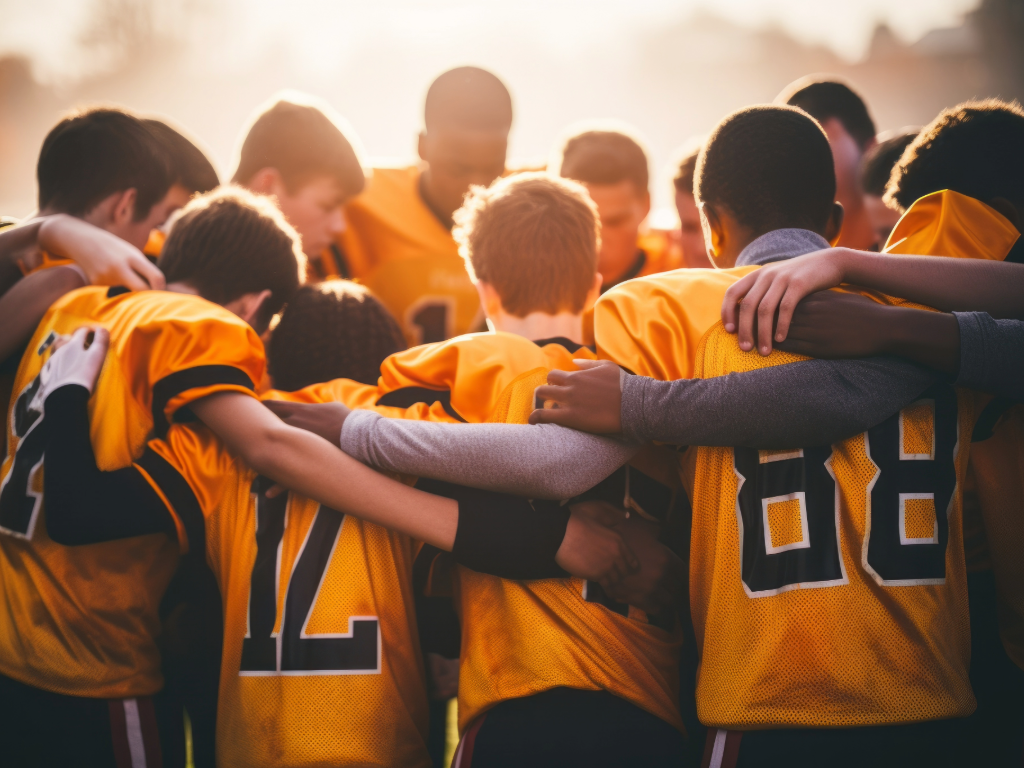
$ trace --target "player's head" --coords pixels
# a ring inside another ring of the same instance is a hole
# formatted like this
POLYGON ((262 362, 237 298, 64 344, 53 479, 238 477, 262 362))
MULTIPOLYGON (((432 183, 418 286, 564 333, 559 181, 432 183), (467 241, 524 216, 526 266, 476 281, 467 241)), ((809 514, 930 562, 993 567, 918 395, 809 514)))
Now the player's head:
POLYGON ((424 109, 424 127, 419 137, 418 148, 420 158, 429 165, 423 177, 425 197, 437 215, 446 220, 459 208, 471 186, 486 186, 504 173, 508 138, 512 122, 512 101, 508 90, 499 78, 487 71, 476 67, 464 66, 447 71, 434 80, 427 92, 424 109))
POLYGON ((901 216, 898 206, 890 206, 883 200, 892 171, 908 145, 915 139, 920 129, 914 128, 900 131, 882 140, 866 152, 862 161, 861 172, 861 182, 865 195, 865 204, 869 218, 874 229, 878 246, 883 246, 901 216))
POLYGON ((786 87, 776 99, 776 103, 794 106, 805 111, 819 122, 830 136, 832 121, 854 140, 862 153, 875 142, 876 129, 863 98, 848 85, 835 79, 809 77, 798 80, 786 87))
POLYGON ((574 182, 537 172, 519 174, 499 180, 488 188, 475 187, 456 214, 455 236, 471 277, 478 286, 485 311, 492 320, 502 314, 520 318, 535 313, 554 315, 565 313, 579 314, 593 304, 599 294, 601 277, 597 270, 600 228, 595 206, 582 186, 574 182))
POLYGON ((41 148, 37 166, 38 200, 40 213, 65 213, 81 218, 118 236, 141 249, 145 244, 152 229, 162 224, 166 217, 161 202, 171 185, 169 162, 160 142, 141 120, 119 109, 99 108, 72 114, 59 122, 47 135, 41 148))
POLYGON ((758 237, 776 229, 797 228, 813 231, 831 242, 837 238, 842 225, 842 207, 835 202, 836 180, 829 143, 820 125, 801 110, 792 107, 773 105, 758 105, 736 111, 722 120, 710 135, 699 156, 695 172, 695 195, 700 206, 707 250, 717 267, 732 267, 743 248, 758 237))
POLYGON ((993 100, 968 102, 946 110, 922 130, 902 155, 890 179, 886 199, 906 209, 916 200, 928 194, 947 189, 979 200, 995 208, 1020 230, 1024 229, 1024 111, 1018 103, 993 100))
POLYGON ((287 219, 301 236, 304 251, 311 256, 319 254, 345 228, 341 205, 365 187, 365 176, 359 157, 340 126, 341 121, 326 104, 299 94, 289 94, 285 97, 276 98, 259 110, 251 121, 241 147, 238 166, 232 181, 254 191, 274 198, 287 219))
POLYGON ((699 212, 694 194, 694 179, 696 166, 703 140, 694 139, 678 151, 677 159, 673 165, 673 181, 675 206, 680 220, 680 244, 684 264, 689 267, 709 266, 699 212))
POLYGON ((262 333, 303 281, 305 274, 305 259, 296 233, 271 201, 236 187, 223 187, 189 202, 173 227, 162 250, 158 265, 165 275, 168 284, 178 283, 194 290, 203 298, 229 309, 262 333))
POLYGON ((598 268, 607 281, 616 282, 636 263, 638 255, 637 241, 640 227, 650 211, 649 177, 648 158, 639 140, 625 126, 619 129, 590 127, 573 132, 564 142, 550 166, 562 177, 582 183, 596 204, 601 224, 601 245, 598 268))
POLYGON ((199 147, 191 140, 163 120, 152 118, 144 118, 143 122, 160 144, 168 159, 171 179, 171 186, 159 204, 167 217, 185 205, 193 195, 207 192, 219 186, 219 179, 211 162, 199 147))
POLYGON ((273 332, 268 349, 268 368, 275 389, 294 391, 315 383, 344 378, 375 385, 380 375, 380 366, 386 357, 405 348, 405 342, 398 324, 384 306, 366 288, 347 280, 334 280, 301 287, 289 301, 287 309, 273 332))

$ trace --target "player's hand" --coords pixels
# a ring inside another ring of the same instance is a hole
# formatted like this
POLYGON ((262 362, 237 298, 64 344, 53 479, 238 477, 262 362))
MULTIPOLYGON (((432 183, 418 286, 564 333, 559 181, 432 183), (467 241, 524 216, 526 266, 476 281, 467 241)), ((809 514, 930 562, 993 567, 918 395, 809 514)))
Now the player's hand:
POLYGON ((621 400, 620 367, 609 361, 573 360, 581 370, 572 372, 553 370, 548 375, 548 384, 538 387, 534 394, 545 403, 545 408, 534 410, 529 419, 530 424, 552 423, 588 432, 600 434, 615 434, 621 432, 621 400))
POLYGON ((586 501, 570 505, 571 513, 564 538, 555 558, 557 564, 573 576, 598 583, 607 590, 617 586, 627 575, 639 569, 639 562, 622 537, 612 526, 624 520, 625 512, 605 502, 597 501, 586 501))
POLYGON ((351 411, 348 407, 338 402, 334 402, 310 404, 285 401, 267 400, 263 404, 290 426, 312 432, 322 437, 333 445, 339 446, 341 430, 345 420, 351 411))
POLYGON ((830 248, 780 262, 768 264, 741 278, 726 291, 720 315, 727 332, 738 334, 738 341, 741 349, 748 351, 754 348, 755 341, 760 354, 769 355, 773 345, 773 325, 775 342, 782 342, 787 338, 794 310, 801 300, 812 293, 840 285, 844 281, 846 249, 830 248), (777 312, 779 322, 773 324, 777 312))
POLYGON ((650 614, 659 614, 674 607, 685 581, 686 564, 673 552, 657 540, 658 530, 657 526, 633 514, 631 517, 616 526, 615 530, 622 535, 626 543, 638 558, 641 567, 605 590, 613 600, 635 606, 650 614))
POLYGON ((786 351, 818 358, 860 358, 887 353, 893 330, 900 326, 898 317, 903 308, 884 305, 859 295, 826 290, 810 295, 798 305, 793 315, 787 339, 776 346, 786 351))
POLYGON ((59 214, 46 217, 40 228, 38 238, 39 249, 54 255, 71 259, 85 272, 90 284, 125 286, 131 290, 162 289, 166 286, 164 275, 139 249, 107 231, 72 216, 59 214))
POLYGON ((109 332, 103 328, 82 327, 76 330, 69 339, 58 340, 54 345, 49 358, 43 366, 39 375, 40 386, 29 405, 30 410, 42 411, 42 406, 49 394, 64 386, 75 385, 84 387, 91 395, 103 365, 109 344, 109 332))

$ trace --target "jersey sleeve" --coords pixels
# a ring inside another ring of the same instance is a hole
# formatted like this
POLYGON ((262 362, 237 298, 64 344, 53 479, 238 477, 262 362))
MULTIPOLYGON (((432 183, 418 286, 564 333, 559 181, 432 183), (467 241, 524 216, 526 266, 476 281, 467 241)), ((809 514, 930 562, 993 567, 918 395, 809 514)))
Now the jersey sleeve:
POLYGON ((187 406, 198 399, 220 392, 237 392, 254 396, 256 385, 264 378, 265 358, 262 342, 250 326, 225 310, 198 300, 169 308, 170 312, 138 324, 120 343, 117 351, 127 378, 138 400, 151 407, 155 436, 162 437, 174 421, 191 421, 193 417, 187 406))
POLYGON ((182 551, 202 551, 205 547, 205 518, 213 513, 226 492, 237 482, 239 470, 235 461, 212 432, 201 426, 174 425, 170 428, 165 438, 151 440, 143 454, 134 465, 162 499, 174 521, 182 551))
POLYGON ((338 402, 352 409, 370 410, 388 418, 409 419, 421 421, 452 421, 453 419, 444 409, 444 403, 438 399, 428 403, 429 398, 425 397, 404 407, 377 404, 382 395, 378 387, 347 379, 336 379, 327 382, 317 383, 293 392, 270 390, 260 395, 263 400, 279 400, 310 404, 338 402))

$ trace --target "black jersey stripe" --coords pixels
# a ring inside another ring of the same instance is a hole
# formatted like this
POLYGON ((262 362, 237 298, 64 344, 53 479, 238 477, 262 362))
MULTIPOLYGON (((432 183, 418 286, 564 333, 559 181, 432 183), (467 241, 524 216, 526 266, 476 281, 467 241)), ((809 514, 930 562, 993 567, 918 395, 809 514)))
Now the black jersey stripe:
MULTIPOLYGON (((192 389, 220 384, 240 386, 255 391, 255 385, 245 372, 233 366, 221 365, 204 365, 178 371, 159 380, 153 387, 152 412, 155 436, 163 438, 170 427, 165 414, 166 406, 171 399, 183 392, 192 389)), ((196 417, 189 408, 182 407, 174 415, 174 422, 179 423, 195 421, 196 417)))
POLYGON ((170 502, 185 528, 188 539, 190 554, 196 554, 201 558, 205 558, 205 519, 197 497, 188 483, 176 468, 148 446, 136 463, 140 467, 152 478, 170 502))
POLYGON ((460 415, 451 404, 451 390, 434 390, 423 387, 412 386, 399 388, 385 394, 376 401, 376 405, 407 408, 419 403, 430 405, 436 402, 440 402, 445 412, 453 418, 461 422, 467 421, 460 415))

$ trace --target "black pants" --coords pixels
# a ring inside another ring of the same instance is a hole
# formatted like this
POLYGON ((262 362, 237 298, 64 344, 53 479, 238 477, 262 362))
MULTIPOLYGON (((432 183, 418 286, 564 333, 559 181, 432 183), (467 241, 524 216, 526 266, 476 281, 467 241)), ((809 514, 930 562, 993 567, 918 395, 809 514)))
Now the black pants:
POLYGON ((158 768, 162 765, 156 718, 152 702, 147 696, 129 699, 98 699, 60 695, 30 686, 0 675, 0 765, 21 768, 129 768, 134 765, 158 768))
POLYGON ((453 768, 616 768, 631 766, 678 768, 688 765, 685 737, 677 730, 659 718, 622 699, 604 691, 587 691, 564 688, 556 688, 532 696, 504 701, 485 713, 467 729, 453 763, 453 768))

